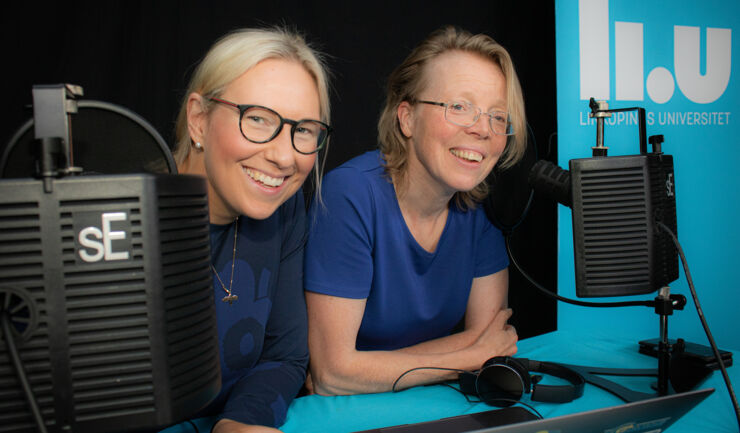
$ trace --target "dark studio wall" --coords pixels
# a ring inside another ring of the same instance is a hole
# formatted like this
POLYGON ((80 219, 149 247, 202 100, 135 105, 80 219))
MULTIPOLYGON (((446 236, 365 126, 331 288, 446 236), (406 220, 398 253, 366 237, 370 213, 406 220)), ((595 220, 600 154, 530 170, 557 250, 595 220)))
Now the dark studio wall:
MULTIPOLYGON (((35 84, 71 83, 83 86, 86 98, 114 103, 136 112, 151 123, 170 144, 175 117, 192 69, 214 40, 230 30, 243 27, 285 24, 295 27, 327 55, 332 73, 332 124, 335 129, 328 156, 327 170, 356 155, 376 147, 376 121, 383 101, 385 77, 407 55, 410 49, 435 29, 447 23, 490 35, 510 51, 523 86, 528 118, 539 157, 556 161, 555 54, 554 5, 550 2, 475 1, 448 2, 395 2, 391 3, 247 1, 210 2, 138 1, 23 3, 17 13, 2 15, 4 83, 0 151, 18 127, 31 116, 31 87, 35 84)), ((536 197, 526 219, 512 234, 513 251, 528 272, 546 287, 556 287, 556 204, 536 197)), ((556 328, 556 304, 538 293, 513 268, 511 272, 510 304, 514 309, 513 323, 523 338, 556 328)), ((520 201, 527 188, 521 188, 510 201, 520 201)), ((522 179, 523 168, 515 178, 522 179)))

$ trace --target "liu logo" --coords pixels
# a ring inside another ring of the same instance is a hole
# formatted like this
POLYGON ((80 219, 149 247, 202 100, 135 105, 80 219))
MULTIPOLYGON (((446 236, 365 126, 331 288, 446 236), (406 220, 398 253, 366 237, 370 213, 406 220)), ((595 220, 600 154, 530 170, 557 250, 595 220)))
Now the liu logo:
MULTIPOLYGON (((649 28, 651 23, 614 21, 613 58, 610 49, 609 0, 579 0, 580 88, 580 99, 587 100, 591 97, 609 101, 612 80, 610 62, 614 60, 614 100, 644 101, 644 91, 653 102, 661 104, 668 102, 674 96, 676 84, 686 99, 698 104, 712 103, 721 97, 729 83, 731 68, 731 29, 706 27, 705 33, 705 47, 701 47, 702 28, 682 25, 673 25, 673 65, 657 66, 646 73, 643 58, 650 58, 650 52, 644 53, 643 28, 649 28), (706 60, 702 63, 702 51, 706 60)), ((649 49, 670 49, 670 47, 649 47, 649 49)))

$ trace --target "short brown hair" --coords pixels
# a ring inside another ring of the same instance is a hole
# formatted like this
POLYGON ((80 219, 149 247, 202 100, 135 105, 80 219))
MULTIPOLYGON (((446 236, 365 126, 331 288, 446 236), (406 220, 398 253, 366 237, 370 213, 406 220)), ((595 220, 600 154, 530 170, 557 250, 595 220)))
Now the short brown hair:
MULTIPOLYGON (((455 50, 479 55, 500 67, 506 80, 507 109, 514 129, 514 134, 508 138, 505 151, 498 164, 503 168, 510 167, 520 160, 526 149, 526 122, 522 90, 510 56, 506 49, 486 34, 475 34, 450 26, 446 26, 432 33, 413 50, 409 55, 388 77, 386 101, 379 120, 378 127, 380 149, 384 156, 386 173, 401 183, 400 188, 404 184, 409 154, 407 139, 401 131, 397 113, 399 105, 405 101, 414 102, 425 85, 423 78, 425 66, 433 59, 446 52, 455 50)), ((462 208, 472 208, 488 195, 488 184, 484 181, 470 191, 457 192, 454 197, 457 204, 462 208)))

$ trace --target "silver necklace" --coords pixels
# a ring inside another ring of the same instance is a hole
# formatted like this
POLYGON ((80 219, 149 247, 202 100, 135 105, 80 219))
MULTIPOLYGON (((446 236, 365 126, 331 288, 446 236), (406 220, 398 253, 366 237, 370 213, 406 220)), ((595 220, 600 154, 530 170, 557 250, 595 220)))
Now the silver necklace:
POLYGON ((228 289, 226 287, 212 263, 211 262, 211 267, 222 288, 227 295, 222 298, 222 302, 228 302, 230 306, 238 299, 238 295, 232 294, 232 289, 235 265, 235 258, 237 242, 238 228, 238 215, 234 223, 234 240, 232 256, 231 269, 230 283, 228 289))

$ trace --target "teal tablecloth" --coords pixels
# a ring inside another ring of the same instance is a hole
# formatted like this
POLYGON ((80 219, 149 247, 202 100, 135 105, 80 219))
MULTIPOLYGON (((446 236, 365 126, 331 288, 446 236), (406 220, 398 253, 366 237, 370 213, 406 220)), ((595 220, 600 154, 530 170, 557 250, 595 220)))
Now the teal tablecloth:
MULTIPOLYGON (((289 408, 287 419, 281 430, 286 433, 342 433, 394 425, 426 421, 493 409, 484 403, 470 403, 458 392, 441 384, 414 388, 396 393, 388 393, 330 397, 314 395, 297 398, 289 408)), ((570 331, 557 331, 518 342, 518 356, 544 361, 613 368, 657 368, 657 359, 638 353, 637 338, 633 341, 601 334, 584 335, 570 331)), ((713 387, 717 390, 703 402, 667 430, 673 433, 689 433, 738 432, 738 427, 730 399, 720 373, 716 371, 699 388, 713 387)), ((532 405, 546 418, 622 404, 622 401, 610 393, 592 385, 587 385, 582 397, 572 402, 563 404, 532 402, 527 397, 524 401, 532 405)), ((655 379, 647 377, 614 379, 636 391, 651 392, 650 385, 655 379)), ((188 424, 180 424, 164 431, 168 433, 193 433, 193 427, 188 424)), ((740 383, 740 374, 737 367, 731 367, 727 369, 733 384, 740 383)), ((196 424, 200 432, 209 432, 210 419, 197 419, 196 424)), ((556 379, 544 378, 552 383, 559 383, 556 379)), ((737 360, 738 352, 733 352, 733 360, 737 360)))

